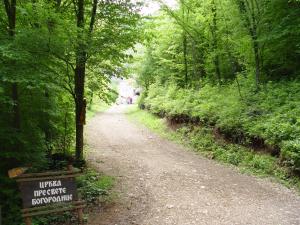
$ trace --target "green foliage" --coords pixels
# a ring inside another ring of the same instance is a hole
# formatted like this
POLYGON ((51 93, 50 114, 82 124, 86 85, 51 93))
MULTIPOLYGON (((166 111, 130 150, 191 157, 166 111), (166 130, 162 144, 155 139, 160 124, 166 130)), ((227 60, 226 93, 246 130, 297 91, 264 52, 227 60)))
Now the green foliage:
MULTIPOLYGON (((33 222, 32 220, 33 225, 51 225, 62 224, 71 223, 75 223, 77 222, 77 218, 75 217, 73 212, 69 211, 58 214, 46 215, 38 217, 33 218, 33 222)), ((24 225, 24 223, 21 224, 24 225)))
MULTIPOLYGON (((299 3, 290 1, 279 0, 271 1, 227 0, 223 1, 189 0, 180 1, 178 9, 171 9, 165 5, 158 16, 153 17, 145 22, 145 34, 147 38, 144 44, 143 58, 140 54, 136 59, 140 64, 137 82, 145 89, 138 105, 147 108, 153 113, 177 121, 196 121, 208 125, 213 125, 226 136, 246 146, 260 141, 267 148, 280 149, 280 162, 294 171, 300 170, 299 157, 299 141, 300 129, 299 122, 300 112, 298 107, 300 98, 299 65, 300 17, 295 16, 300 10, 299 3)), ((239 160, 234 153, 232 158, 228 156, 231 161, 237 164, 239 160)), ((258 161, 252 164, 260 169, 258 161)))
MULTIPOLYGON (((265 154, 261 154, 254 151, 246 147, 240 145, 234 144, 230 144, 217 139, 214 136, 211 128, 200 127, 192 128, 183 128, 189 130, 184 132, 184 136, 188 143, 194 148, 209 158, 215 159, 222 162, 231 164, 240 168, 240 170, 246 172, 254 174, 260 176, 269 176, 274 177, 281 182, 286 185, 296 187, 298 190, 300 187, 300 182, 299 178, 291 176, 289 170, 285 167, 280 164, 278 159, 272 156, 265 154)), ((182 128, 178 132, 182 133, 182 128)))
POLYGON ((87 113, 87 118, 88 120, 93 117, 96 113, 105 111, 106 110, 109 108, 109 105, 102 101, 100 101, 96 99, 95 101, 94 99, 92 104, 89 104, 89 107, 87 113))
POLYGON ((82 197, 85 200, 90 203, 94 203, 100 199, 100 198, 104 198, 108 196, 109 192, 108 192, 112 187, 114 183, 114 178, 109 176, 105 176, 98 173, 92 170, 87 170, 84 175, 78 178, 77 181, 79 193, 82 197))
POLYGON ((295 15, 300 13, 299 1, 276 0, 272 1, 228 0, 221 1, 209 0, 185 0, 179 2, 177 9, 172 9, 165 5, 159 15, 146 21, 145 28, 144 56, 139 55, 136 59, 140 64, 138 78, 139 84, 145 89, 138 105, 161 117, 166 117, 172 121, 202 124, 207 127, 213 126, 224 136, 232 141, 248 146, 262 145, 266 149, 273 149, 272 154, 279 154, 278 160, 268 156, 256 155, 230 145, 219 146, 203 129, 190 130, 185 127, 183 131, 194 147, 198 148, 210 157, 239 166, 243 165, 255 172, 278 175, 286 178, 286 173, 278 172, 278 165, 286 166, 291 171, 296 172, 300 170, 299 156, 300 112, 298 108, 300 96, 299 68, 300 18, 295 15))
POLYGON ((117 98, 116 88, 111 86, 110 77, 121 77, 126 75, 124 65, 131 58, 127 50, 133 48, 135 42, 140 36, 138 25, 140 17, 138 13, 138 4, 121 1, 96 1, 98 9, 94 18, 94 26, 91 26, 92 20, 92 3, 85 0, 85 13, 84 28, 78 28, 76 22, 78 8, 77 1, 72 2, 62 1, 51 2, 42 0, 32 1, 21 1, 1 0, 0 9, 0 151, 0 201, 2 206, 3 224, 20 224, 20 215, 19 210, 21 202, 18 196, 17 185, 9 180, 7 176, 7 171, 12 168, 26 166, 38 171, 51 168, 58 168, 65 163, 48 160, 55 154, 74 154, 73 149, 75 145, 75 108, 77 97, 78 82, 75 85, 76 67, 79 61, 83 60, 77 55, 80 45, 84 51, 86 68, 84 90, 82 97, 86 97, 88 106, 95 99, 111 103, 117 98), (13 13, 13 3, 16 3, 16 14, 13 13))
POLYGON ((295 139, 297 140, 287 141, 286 140, 282 146, 282 156, 286 165, 291 167, 295 170, 300 170, 299 168, 300 162, 300 143, 299 139, 295 139))
POLYGON ((279 181, 288 186, 295 187, 300 191, 300 179, 296 177, 292 177, 287 169, 279 164, 279 160, 275 157, 265 154, 260 154, 246 147, 236 144, 230 144, 221 139, 216 138, 213 133, 213 129, 209 126, 205 126, 189 124, 182 124, 179 129, 173 130, 169 129, 164 120, 146 111, 143 111, 133 108, 128 111, 128 116, 134 121, 141 123, 160 135, 169 139, 189 146, 196 151, 200 153, 208 158, 217 160, 223 163, 227 163, 238 167, 240 171, 253 174, 264 177, 267 176, 276 178, 279 181))
POLYGON ((200 91, 194 90, 182 89, 171 83, 167 88, 156 83, 152 85, 144 102, 147 109, 156 114, 160 114, 170 118, 187 117, 190 121, 197 120, 208 125, 213 125, 221 130, 225 135, 227 134, 234 138, 242 138, 241 142, 248 145, 247 141, 254 138, 262 138, 266 145, 282 148, 281 156, 282 162, 296 170, 300 169, 299 158, 299 140, 300 130, 299 121, 300 113, 299 109, 300 89, 299 82, 293 81, 289 81, 278 83, 269 82, 266 86, 264 91, 255 94, 255 88, 249 84, 249 79, 240 77, 240 86, 242 89, 242 98, 237 91, 234 83, 220 87, 216 87, 209 85, 204 86, 200 91))

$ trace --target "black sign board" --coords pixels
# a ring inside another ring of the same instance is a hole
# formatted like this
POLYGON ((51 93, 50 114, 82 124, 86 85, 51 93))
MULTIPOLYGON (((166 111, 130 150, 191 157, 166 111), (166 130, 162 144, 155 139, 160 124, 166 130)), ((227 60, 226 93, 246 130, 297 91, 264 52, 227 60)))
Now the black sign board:
POLYGON ((62 178, 56 179, 55 177, 50 179, 44 180, 40 180, 28 181, 20 183, 20 187, 23 203, 23 207, 26 208, 41 206, 50 204, 57 203, 71 202, 77 200, 76 185, 74 178, 62 178))
POLYGON ((72 166, 68 166, 68 170, 64 171, 58 171, 39 173, 23 174, 24 171, 19 168, 12 169, 9 173, 10 177, 15 178, 19 185, 23 202, 22 216, 25 220, 25 225, 32 225, 32 216, 37 216, 46 214, 55 213, 66 211, 77 211, 78 215, 79 224, 83 224, 83 209, 85 206, 85 202, 79 199, 77 195, 77 191, 75 179, 76 176, 80 175, 80 170, 74 170, 72 166))

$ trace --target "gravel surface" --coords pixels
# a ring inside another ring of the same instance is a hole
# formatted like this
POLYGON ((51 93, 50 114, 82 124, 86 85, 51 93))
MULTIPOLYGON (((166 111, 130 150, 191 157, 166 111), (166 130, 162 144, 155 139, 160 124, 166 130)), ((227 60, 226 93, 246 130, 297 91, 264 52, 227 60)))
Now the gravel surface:
POLYGON ((87 141, 90 148, 88 156, 89 163, 102 172, 116 177, 117 183, 114 191, 119 195, 114 204, 94 211, 90 216, 88 225, 128 225, 132 224, 143 225, 225 225, 300 225, 300 197, 297 193, 267 179, 256 178, 252 176, 239 173, 236 169, 202 157, 195 153, 183 147, 161 138, 154 134, 146 128, 128 121, 125 114, 126 106, 115 106, 103 113, 99 113, 87 124, 87 141))

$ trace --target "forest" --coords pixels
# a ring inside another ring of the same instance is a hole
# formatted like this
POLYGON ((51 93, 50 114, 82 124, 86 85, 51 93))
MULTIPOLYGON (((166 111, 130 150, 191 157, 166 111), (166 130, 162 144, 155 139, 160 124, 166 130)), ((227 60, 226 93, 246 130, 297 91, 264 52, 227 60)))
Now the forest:
MULTIPOLYGON (((299 174, 300 168, 300 82, 299 78, 300 70, 300 1, 270 0, 180 0, 176 10, 165 4, 160 13, 150 18, 145 19, 144 25, 146 37, 143 42, 144 46, 136 56, 136 62, 133 66, 137 72, 137 79, 139 83, 145 90, 140 100, 140 106, 159 116, 168 118, 172 123, 181 123, 196 124, 211 128, 214 133, 233 143, 241 144, 277 157, 277 163, 288 170, 290 174, 299 174)), ((186 136, 195 141, 196 128, 191 126, 184 131, 186 136)), ((197 147, 201 144, 193 143, 197 147)))
POLYGON ((60 168, 56 161, 67 156, 73 158, 74 164, 79 166, 84 164, 84 139, 83 129, 85 122, 86 107, 90 107, 93 101, 112 102, 116 97, 116 92, 110 84, 110 78, 125 76, 124 63, 131 57, 126 51, 134 46, 140 35, 139 28, 140 15, 138 12, 141 4, 123 0, 110 1, 102 0, 87 1, 83 0, 55 0, 51 1, 1 0, 0 9, 0 146, 0 203, 2 210, 2 220, 4 224, 20 224, 20 199, 15 181, 9 179, 7 174, 8 170, 17 167, 28 167, 34 172, 60 168))
MULTIPOLYGON (((134 77, 143 91, 139 101, 140 108, 148 110, 152 113, 166 118, 175 123, 184 123, 209 127, 229 141, 261 150, 275 157, 278 165, 287 171, 287 177, 300 175, 300 0, 179 0, 176 7, 171 7, 160 0, 161 9, 152 15, 142 15, 140 12, 143 2, 124 0, 1 0, 0 9, 0 175, 0 202, 4 224, 20 224, 20 199, 15 182, 7 177, 7 170, 17 167, 30 167, 33 172, 57 169, 61 166, 55 159, 66 158, 79 167, 85 164, 84 126, 86 122, 86 112, 96 102, 113 103, 118 95, 111 83, 111 77, 134 77)), ((183 132, 192 139, 197 131, 193 126, 183 132)))

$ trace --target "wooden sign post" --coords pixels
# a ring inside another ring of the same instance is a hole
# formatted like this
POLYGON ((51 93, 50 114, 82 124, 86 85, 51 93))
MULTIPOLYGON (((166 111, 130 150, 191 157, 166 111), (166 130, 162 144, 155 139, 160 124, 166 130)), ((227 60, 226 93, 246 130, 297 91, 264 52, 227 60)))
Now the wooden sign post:
POLYGON ((67 211, 77 211, 78 216, 79 224, 83 224, 83 209, 85 206, 85 202, 80 200, 78 197, 75 179, 76 176, 80 175, 79 171, 75 171, 70 165, 67 171, 47 172, 43 173, 39 173, 23 174, 16 177, 15 178, 19 185, 23 202, 22 216, 23 216, 26 225, 32 225, 31 217, 35 216, 60 212, 67 211))

